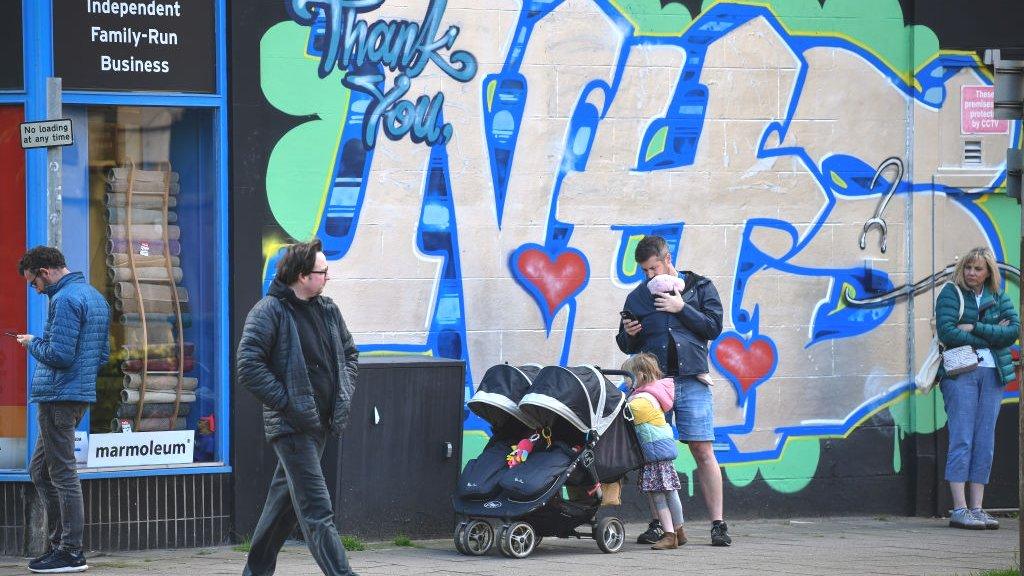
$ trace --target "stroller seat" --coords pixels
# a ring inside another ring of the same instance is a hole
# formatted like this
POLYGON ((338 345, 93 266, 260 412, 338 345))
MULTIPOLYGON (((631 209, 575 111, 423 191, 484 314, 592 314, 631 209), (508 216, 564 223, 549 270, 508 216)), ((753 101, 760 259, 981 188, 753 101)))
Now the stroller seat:
POLYGON ((565 442, 555 441, 549 449, 531 453, 525 462, 507 471, 501 478, 499 484, 510 498, 518 500, 529 500, 539 495, 549 488, 566 469, 577 455, 565 442))
POLYGON ((473 499, 489 499, 496 495, 500 490, 499 482, 502 476, 508 469, 506 458, 511 442, 500 440, 492 437, 479 456, 469 461, 461 475, 457 489, 457 496, 473 499))

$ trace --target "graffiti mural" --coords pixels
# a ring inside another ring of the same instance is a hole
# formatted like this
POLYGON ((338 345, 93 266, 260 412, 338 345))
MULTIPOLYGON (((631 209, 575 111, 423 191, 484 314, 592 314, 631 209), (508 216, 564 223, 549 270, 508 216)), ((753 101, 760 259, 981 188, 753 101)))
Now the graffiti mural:
MULTIPOLYGON (((800 492, 816 474, 822 439, 845 438, 871 418, 884 415, 894 426, 893 472, 901 471, 899 438, 908 433, 931 433, 945 424, 940 405, 913 392, 912 376, 930 338, 931 297, 927 286, 901 290, 944 267, 971 246, 989 244, 1000 261, 1018 265, 1019 207, 1004 195, 1006 147, 1021 141, 1021 126, 973 132, 963 122, 965 88, 992 86, 992 78, 975 54, 943 50, 932 29, 907 23, 898 0, 667 3, 639 0, 523 0, 519 3, 425 0, 393 5, 383 0, 315 2, 295 0, 260 40, 260 91, 271 107, 295 122, 275 140, 264 170, 267 201, 280 236, 264 236, 264 288, 269 283, 277 248, 290 239, 322 238, 333 270, 341 270, 326 291, 340 302, 361 349, 371 354, 416 353, 467 360, 466 396, 487 367, 500 362, 619 365, 624 359, 613 342, 622 300, 643 276, 631 254, 645 233, 665 236, 679 269, 692 269, 715 281, 726 309, 725 332, 711 345, 717 425, 715 447, 732 485, 743 488, 759 477, 780 493, 800 492), (981 150, 965 166, 967 145, 981 150)), ((467 413, 466 459, 481 447, 487 425, 467 413)), ((687 453, 676 464, 689 475, 695 466, 687 453)), ((1017 279, 1006 285, 1016 298, 1017 279)))

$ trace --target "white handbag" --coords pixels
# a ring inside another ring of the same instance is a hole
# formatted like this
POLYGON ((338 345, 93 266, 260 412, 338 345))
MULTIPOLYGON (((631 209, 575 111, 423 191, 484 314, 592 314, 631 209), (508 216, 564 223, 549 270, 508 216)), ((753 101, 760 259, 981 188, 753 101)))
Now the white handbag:
POLYGON ((935 384, 939 367, 942 360, 937 336, 933 336, 928 353, 914 379, 916 388, 923 394, 929 393, 935 384))
MULTIPOLYGON (((972 371, 978 367, 978 356, 974 349, 969 345, 965 345, 952 348, 947 348, 942 351, 942 363, 947 375, 951 376, 955 376, 972 371)), ((964 310, 964 298, 960 288, 954 285, 959 299, 959 311, 957 323, 961 321, 964 310)))

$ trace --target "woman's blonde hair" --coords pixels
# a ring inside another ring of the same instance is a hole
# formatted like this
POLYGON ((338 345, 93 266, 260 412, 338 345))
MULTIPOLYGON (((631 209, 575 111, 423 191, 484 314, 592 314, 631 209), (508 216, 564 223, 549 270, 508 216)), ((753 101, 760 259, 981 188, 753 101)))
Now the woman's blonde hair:
POLYGON ((632 372, 637 378, 634 387, 646 384, 662 378, 663 374, 659 367, 657 359, 654 355, 645 352, 631 356, 622 366, 622 370, 632 372))
POLYGON ((965 291, 969 289, 966 282, 964 270, 967 264, 980 260, 986 264, 989 273, 986 284, 992 294, 996 294, 1000 293, 1000 287, 1002 283, 1001 274, 993 253, 988 247, 977 247, 972 249, 962 257, 958 261, 953 274, 953 282, 965 291))

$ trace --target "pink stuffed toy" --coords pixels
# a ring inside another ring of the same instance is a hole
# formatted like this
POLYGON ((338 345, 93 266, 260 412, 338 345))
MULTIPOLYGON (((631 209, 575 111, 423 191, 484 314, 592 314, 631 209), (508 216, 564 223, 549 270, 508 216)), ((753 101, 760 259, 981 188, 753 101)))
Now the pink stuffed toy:
POLYGON ((647 284, 648 289, 651 294, 667 293, 675 291, 682 295, 685 288, 685 283, 683 279, 679 277, 666 274, 659 274, 652 278, 647 284))
POLYGON ((535 440, 540 439, 536 434, 528 438, 520 440, 517 445, 512 445, 512 452, 506 457, 507 463, 510 468, 522 463, 526 461, 530 452, 533 450, 535 440))

